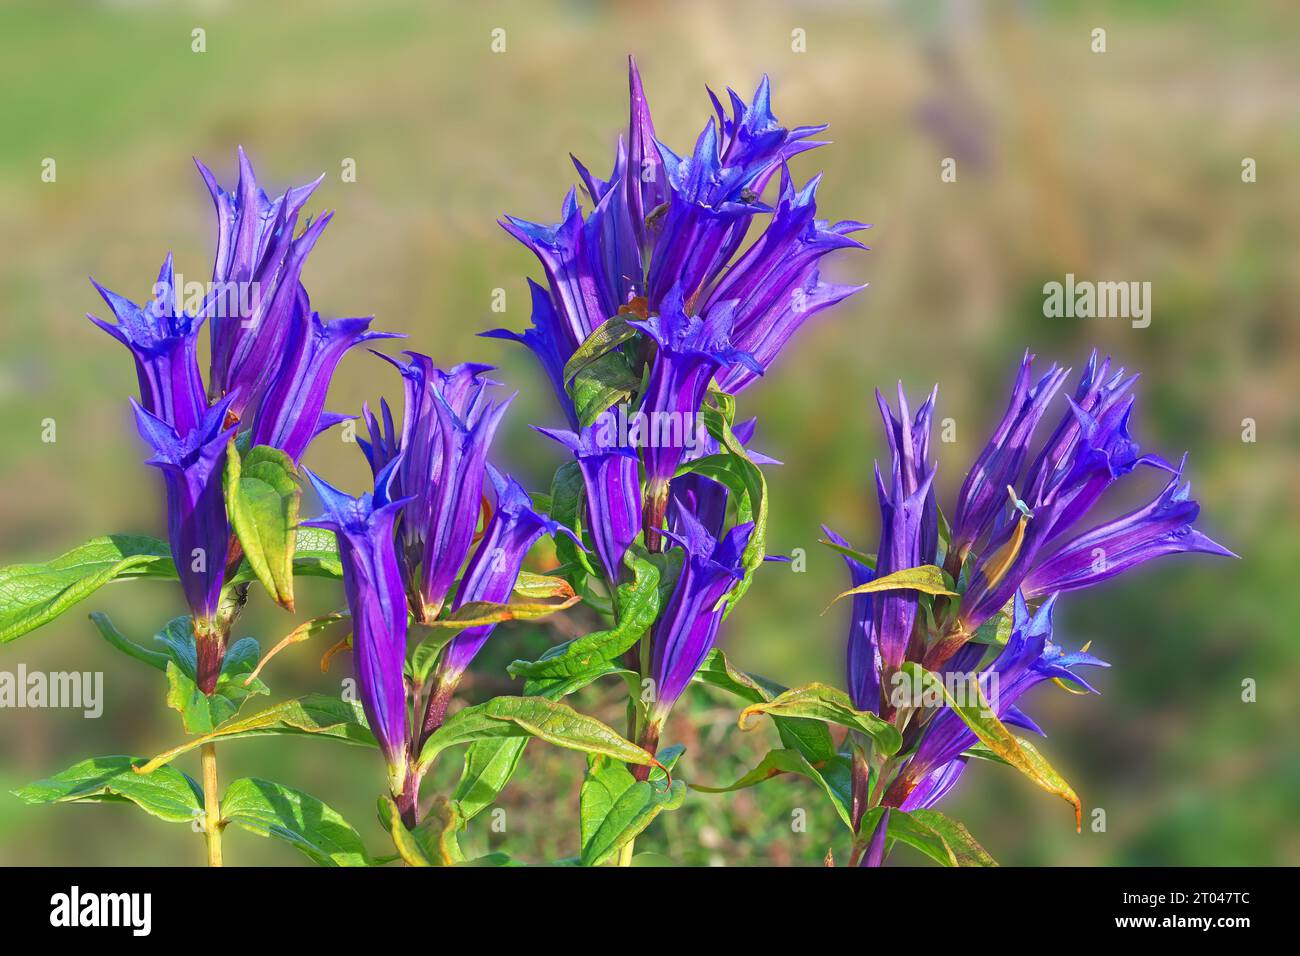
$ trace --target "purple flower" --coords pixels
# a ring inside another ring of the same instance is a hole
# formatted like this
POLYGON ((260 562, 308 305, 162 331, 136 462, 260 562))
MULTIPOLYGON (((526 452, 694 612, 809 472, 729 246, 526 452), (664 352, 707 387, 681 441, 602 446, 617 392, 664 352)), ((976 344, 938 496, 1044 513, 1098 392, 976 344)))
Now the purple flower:
MULTIPOLYGON (((930 428, 935 396, 933 391, 912 419, 901 384, 898 389, 899 415, 897 419, 879 391, 875 395, 885 424, 891 452, 891 472, 887 481, 876 467, 876 482, 882 518, 882 533, 878 551, 876 573, 880 578, 902 570, 934 563, 937 543, 937 512, 932 486, 937 467, 927 464, 930 428)), ((902 665, 912 641, 919 591, 906 589, 881 592, 872 607, 880 655, 886 668, 892 670, 902 665)))
POLYGON ((394 525, 406 501, 391 498, 390 483, 398 465, 395 459, 377 477, 374 491, 353 499, 308 471, 310 479, 322 501, 324 512, 320 518, 302 524, 332 531, 337 538, 346 596, 352 619, 352 643, 360 698, 369 724, 388 763, 390 787, 394 795, 401 795, 406 784, 408 727, 406 690, 404 680, 408 610, 395 547, 394 525))
MULTIPOLYGON (((1069 373, 1054 365, 1031 388, 1031 369, 1034 356, 1026 351, 1017 376, 1008 408, 989 441, 967 474, 960 491, 954 516, 951 551, 960 562, 973 545, 985 536, 1005 510, 1007 502, 1006 488, 1018 483, 1033 433, 1048 405, 1069 373)), ((960 570, 960 565, 956 564, 948 570, 960 570)))
POLYGON ((1005 506, 994 522, 988 542, 975 565, 962 605, 959 622, 960 634, 969 635, 1007 604, 1038 563, 1045 547, 1074 526, 1112 484, 1142 464, 1173 473, 1175 469, 1159 456, 1141 453, 1129 430, 1135 398, 1128 394, 1137 376, 1125 378, 1122 369, 1110 376, 1108 360, 1098 363, 1094 352, 1064 418, 1024 476, 1014 508, 1005 506))
MULTIPOLYGON (((881 664, 874 613, 874 594, 853 594, 848 637, 846 642, 848 689, 854 708, 879 714, 881 709, 880 678, 881 664)), ((840 553, 849 572, 851 587, 859 587, 875 579, 875 571, 850 555, 840 553)), ((831 542, 845 548, 851 547, 847 541, 829 528, 823 525, 823 530, 831 542)))
POLYGON ((175 293, 172 256, 168 254, 160 270, 152 300, 143 308, 92 281, 117 319, 117 324, 111 324, 92 315, 88 318, 130 349, 135 360, 140 392, 140 404, 149 413, 174 428, 179 434, 188 435, 202 420, 207 409, 207 402, 197 360, 196 344, 203 318, 178 309, 175 293))
POLYGON ((719 482, 695 472, 687 472, 671 479, 669 490, 669 508, 667 513, 669 530, 681 535, 685 533, 679 516, 684 513, 691 515, 715 538, 721 536, 725 524, 729 495, 727 487, 719 482))
POLYGON ((567 391, 563 374, 565 366, 575 348, 560 325, 559 320, 548 291, 529 278, 528 282, 532 298, 532 326, 523 333, 517 333, 503 328, 481 333, 485 337, 505 339, 521 343, 533 351, 548 377, 571 428, 578 428, 577 411, 567 391))
MULTIPOLYGON (((423 622, 435 620, 468 554, 480 518, 488 447, 511 399, 495 404, 488 401, 486 388, 494 383, 480 377, 492 367, 465 363, 445 372, 436 368, 429 356, 408 351, 409 363, 391 360, 404 377, 405 409, 400 439, 389 437, 387 444, 402 454, 395 477, 393 494, 411 498, 401 523, 403 555, 415 616, 423 622)), ((380 464, 374 449, 384 443, 372 433, 372 442, 364 446, 373 468, 380 464)))
POLYGON ((546 225, 506 216, 501 225, 534 252, 546 273, 546 288, 533 284, 532 328, 522 334, 499 329, 485 334, 523 342, 539 357, 573 430, 579 423, 562 374, 566 363, 598 326, 619 313, 633 313, 650 322, 676 308, 701 318, 707 327, 729 327, 733 349, 752 357, 713 368, 723 388, 734 393, 752 383, 806 319, 860 288, 821 282, 817 264, 826 253, 843 248, 865 248, 848 235, 864 227, 853 220, 832 224, 816 219, 816 179, 798 191, 785 170, 775 211, 758 197, 790 157, 821 144, 808 139, 824 126, 783 128, 771 112, 769 80, 764 76, 750 104, 730 90, 731 114, 711 92, 715 114, 702 132, 691 155, 683 159, 657 139, 636 64, 629 61, 630 116, 626 138, 620 137, 610 178, 601 180, 575 160, 580 180, 594 207, 585 216, 574 189, 565 197, 559 223, 546 225), (773 214, 764 234, 737 259, 754 217, 773 214))
MULTIPOLYGON (((735 347, 751 353, 765 370, 806 319, 866 286, 836 285, 820 281, 817 265, 824 255, 842 248, 867 249, 848 234, 870 227, 852 220, 831 225, 816 218, 815 193, 821 177, 817 176, 797 192, 787 168, 783 167, 780 199, 765 231, 727 271, 709 294, 701 311, 706 315, 716 305, 733 299, 737 302, 732 337, 735 347)), ((719 376, 719 387, 735 394, 758 378, 750 368, 739 365, 729 368, 719 376)))
POLYGON ((689 301, 710 285, 740 248, 753 216, 772 211, 758 198, 769 180, 788 158, 822 144, 806 140, 826 126, 801 127, 791 130, 780 126, 771 111, 769 79, 763 76, 750 104, 728 89, 733 115, 727 117, 719 100, 712 96, 716 114, 703 129, 690 156, 681 158, 660 141, 659 148, 671 197, 650 259, 648 271, 648 301, 653 312, 674 286, 680 286, 689 301))
MULTIPOLYGON (((1090 692, 1096 692, 1075 670, 1083 666, 1110 666, 1085 652, 1067 653, 1052 641, 1052 617, 1055 595, 1031 614, 1022 596, 1016 595, 1012 632, 1006 645, 991 664, 979 671, 976 679, 987 703, 998 717, 1008 724, 1041 734, 1041 730, 1015 706, 1025 693, 1044 681, 1055 679, 1067 680, 1090 692)), ((965 764, 964 752, 977 742, 977 737, 955 711, 947 707, 934 716, 926 726, 917 749, 885 794, 885 804, 907 810, 931 807, 954 785, 965 764)), ((971 645, 970 666, 976 665, 986 650, 982 645, 971 645)))
POLYGON ((578 435, 569 431, 536 428, 539 432, 563 444, 577 460, 584 482, 587 524, 608 581, 617 583, 622 575, 624 555, 640 530, 641 493, 636 452, 619 442, 612 413, 606 412, 578 435))
POLYGON ((233 192, 225 192, 207 166, 195 161, 211 194, 218 216, 218 245, 205 313, 210 317, 211 361, 209 393, 213 398, 236 392, 232 413, 242 418, 248 408, 255 408, 279 366, 301 293, 299 277, 307 256, 331 217, 329 213, 306 225, 299 236, 294 237, 302 207, 323 177, 271 200, 259 186, 248 158, 240 147, 238 184, 233 192))
POLYGON ((1087 587, 1122 573, 1150 559, 1170 554, 1200 552, 1232 557, 1237 556, 1191 526, 1199 512, 1199 504, 1190 497, 1190 483, 1182 483, 1183 462, 1159 495, 1147 505, 1075 538, 1041 561, 1027 576, 1022 585, 1024 596, 1030 600, 1050 593, 1087 587))
POLYGON ((649 422, 649 433, 641 449, 649 500, 666 500, 669 482, 683 458, 685 450, 703 430, 698 416, 711 379, 721 368, 740 363, 761 374, 762 368, 751 356, 733 347, 729 338, 734 317, 734 303, 719 304, 706 318, 687 314, 680 287, 675 287, 664 299, 661 312, 645 320, 632 321, 628 324, 645 332, 658 345, 640 409, 649 422))
POLYGON ((230 533, 224 502, 223 475, 227 447, 236 429, 222 429, 230 402, 228 397, 207 410, 196 426, 183 433, 132 399, 138 430, 155 453, 147 462, 163 473, 167 502, 169 542, 175 566, 193 617, 198 657, 197 683, 202 691, 210 694, 215 687, 224 656, 224 634, 214 624, 224 580, 230 533))
MULTIPOLYGON (((497 498, 496 509, 484 535, 468 564, 455 596, 453 610, 472 602, 507 603, 515 587, 524 559, 532 545, 544 534, 565 534, 577 541, 572 531, 535 510, 527 493, 514 479, 500 474, 489 467, 497 498)), ((456 682, 497 626, 490 624, 464 629, 447 645, 439 665, 439 684, 445 686, 456 682)))
POLYGON ((333 373, 344 353, 360 343, 376 339, 402 337, 398 334, 368 331, 372 318, 345 318, 323 321, 317 312, 310 311, 305 294, 298 300, 280 367, 256 411, 252 429, 252 446, 267 445, 283 450, 297 465, 311 440, 333 425, 352 418, 325 412, 324 405, 333 373))
POLYGON ((684 562, 672 594, 654 627, 651 638, 651 673, 655 681, 655 699, 649 714, 649 726, 659 728, 713 647, 725 607, 724 597, 734 584, 743 577, 743 554, 753 528, 752 522, 738 525, 719 541, 692 514, 678 506, 673 517, 681 533, 667 532, 668 537, 684 550, 684 562))
POLYGON ((888 828, 891 808, 886 807, 877 822, 865 852, 858 866, 865 867, 879 867, 883 866, 886 853, 888 828))

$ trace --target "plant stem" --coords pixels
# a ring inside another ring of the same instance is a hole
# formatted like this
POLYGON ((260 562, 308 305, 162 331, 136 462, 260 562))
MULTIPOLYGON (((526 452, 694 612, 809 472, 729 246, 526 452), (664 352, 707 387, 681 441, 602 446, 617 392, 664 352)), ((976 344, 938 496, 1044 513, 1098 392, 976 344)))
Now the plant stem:
POLYGON ((620 849, 617 862, 618 867, 626 867, 631 866, 634 853, 635 838, 629 841, 620 849))
POLYGON ((216 749, 214 743, 205 743, 201 748, 202 774, 205 816, 204 831, 207 848, 208 866, 213 867, 223 867, 222 848, 222 827, 219 802, 216 749))

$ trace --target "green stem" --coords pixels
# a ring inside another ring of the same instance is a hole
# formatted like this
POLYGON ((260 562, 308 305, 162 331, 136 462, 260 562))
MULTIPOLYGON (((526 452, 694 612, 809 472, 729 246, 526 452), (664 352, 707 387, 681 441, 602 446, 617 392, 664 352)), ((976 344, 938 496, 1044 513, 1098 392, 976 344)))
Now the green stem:
POLYGON ((205 818, 204 830, 209 867, 223 867, 222 848, 222 827, 219 800, 216 749, 214 743, 207 743, 201 746, 202 779, 203 783, 205 818))
POLYGON ((635 838, 627 843, 620 849, 617 862, 618 867, 627 867, 631 865, 634 853, 635 838))

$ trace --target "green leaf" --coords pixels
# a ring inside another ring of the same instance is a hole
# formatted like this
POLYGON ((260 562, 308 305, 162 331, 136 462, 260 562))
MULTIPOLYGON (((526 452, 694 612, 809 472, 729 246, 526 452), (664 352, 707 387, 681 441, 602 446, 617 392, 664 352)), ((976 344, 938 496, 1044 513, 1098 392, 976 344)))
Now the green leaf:
POLYGON ((641 384, 641 378, 636 372, 627 356, 619 351, 610 351, 587 365, 577 373, 567 387, 578 415, 580 429, 589 426, 606 410, 616 403, 630 399, 641 384))
POLYGON ((181 771, 171 767, 160 768, 158 772, 147 776, 138 774, 131 767, 139 758, 117 755, 85 759, 52 777, 34 782, 12 793, 28 804, 79 802, 130 802, 154 816, 167 822, 188 823, 202 818, 203 808, 202 792, 197 783, 181 771))
POLYGON ((751 585, 754 573, 763 563, 766 552, 766 539, 768 516, 768 488, 762 470, 754 463, 731 429, 731 422, 734 418, 734 403, 729 397, 719 398, 719 393, 714 393, 714 400, 725 403, 721 409, 705 408, 703 413, 706 426, 715 439, 721 444, 726 454, 699 460, 704 463, 712 459, 729 459, 725 465, 720 462, 711 463, 703 473, 720 481, 737 493, 737 522, 753 522, 754 526, 743 554, 744 577, 729 591, 726 617, 751 585))
MULTIPOLYGON (((891 807, 887 836, 889 849, 896 842, 902 842, 912 847, 943 866, 949 867, 958 866, 956 856, 941 836, 924 823, 912 817, 909 813, 891 807)), ((867 841, 874 832, 884 808, 876 807, 865 812, 861 823, 860 838, 867 841)))
POLYGON ((232 441, 227 453, 224 483, 228 515, 251 569, 271 597, 290 612, 294 609, 293 585, 295 536, 301 492, 292 460, 281 450, 265 446, 252 447, 241 459, 232 441))
POLYGON ((564 367, 562 379, 566 386, 581 372, 611 351, 639 334, 638 330, 630 326, 623 315, 616 315, 599 324, 575 351, 564 367))
POLYGON ((455 835, 465 827, 465 819, 456 803, 440 798, 433 804, 424 820, 412 830, 408 830, 402 821, 397 805, 391 798, 385 797, 380 801, 385 813, 383 821, 389 830, 400 857, 411 867, 440 867, 461 865, 467 863, 455 835))
MULTIPOLYGON (((751 703, 768 702, 787 690, 784 686, 761 676, 745 673, 733 667, 722 651, 715 648, 709 654, 694 680, 729 692, 751 703)), ((778 729, 778 733, 785 746, 797 749, 813 764, 821 764, 835 757, 836 749, 826 724, 818 720, 800 717, 770 715, 778 729)))
POLYGON ((336 536, 331 532, 323 529, 299 527, 296 531, 293 564, 295 574, 308 576, 340 579, 342 575, 342 566, 338 554, 336 536))
POLYGON ((948 817, 938 811, 927 809, 910 810, 910 818, 923 824, 940 836, 951 851, 958 866, 976 867, 989 867, 998 865, 988 852, 976 841, 963 824, 948 817))
POLYGON ((575 595, 560 603, 525 603, 503 604, 485 601, 472 601, 463 605, 444 618, 423 625, 429 628, 444 629, 456 631, 514 620, 522 621, 539 619, 569 608, 582 599, 575 595))
POLYGON ((477 741, 469 746, 466 752, 461 776, 453 795, 467 821, 493 804, 514 774, 528 742, 528 737, 512 737, 477 741))
POLYGON ((551 648, 536 662, 517 660, 507 667, 511 676, 533 679, 571 677, 593 669, 605 662, 615 659, 632 647, 653 624, 659 609, 659 572, 655 565, 629 551, 624 560, 633 571, 633 581, 620 585, 617 590, 618 622, 613 628, 588 634, 551 648))
POLYGON ((828 539, 822 538, 817 541, 833 551, 851 558, 873 570, 877 567, 877 561, 876 555, 858 551, 850 547, 838 544, 828 539))
POLYGON ((420 757, 419 772, 424 773, 440 752, 450 747, 485 739, 508 737, 537 737, 562 748, 606 755, 625 762, 646 765, 657 765, 654 757, 600 721, 579 713, 567 705, 540 697, 498 697, 481 704, 465 708, 453 715, 425 741, 420 757))
POLYGON ((0 569, 0 644, 6 643, 52 620, 104 585, 114 580, 141 578, 176 579, 176 573, 167 544, 155 538, 139 535, 114 534, 95 538, 46 563, 18 565, 0 569))
POLYGON ((845 692, 824 684, 814 683, 786 691, 770 701, 752 704, 743 710, 739 719, 741 729, 752 728, 751 717, 762 714, 808 718, 833 723, 863 732, 870 736, 885 755, 893 755, 901 747, 901 735, 897 729, 873 713, 856 710, 845 692))
POLYGON ((684 798, 686 785, 680 780, 671 783, 661 774, 659 780, 637 781, 625 765, 602 756, 593 755, 588 758, 588 768, 581 790, 580 800, 581 866, 596 866, 606 861, 624 845, 638 836, 661 811, 679 808, 684 798))
POLYGON ((366 725, 360 704, 329 696, 312 694, 280 703, 258 713, 226 723, 210 733, 195 737, 154 757, 138 770, 142 774, 149 774, 183 754, 197 748, 205 743, 259 736, 289 734, 338 739, 352 744, 376 746, 375 739, 366 725))
POLYGON ((967 684, 968 689, 973 690, 974 701, 958 701, 943 681, 914 662, 906 662, 902 669, 913 682, 913 687, 922 687, 922 694, 936 688, 941 691, 946 704, 951 707, 984 744, 997 756, 1026 775, 1041 788, 1064 799, 1075 809, 1076 829, 1081 830, 1081 802, 1071 787, 1034 747, 1026 741, 1013 735, 1002 723, 985 700, 977 684, 972 681, 967 684))
POLYGON ((99 612, 92 612, 89 616, 101 635, 110 644, 127 655, 161 671, 165 671, 169 661, 169 655, 156 651, 150 650, 131 641, 118 631, 106 614, 99 612))
MULTIPOLYGON (((246 653, 232 657, 229 651, 222 673, 212 695, 204 695, 192 678, 173 660, 167 662, 166 669, 168 684, 167 705, 180 713, 185 731, 192 734, 207 734, 237 714, 249 696, 269 693, 269 689, 258 679, 247 685, 243 681, 249 670, 249 659, 246 653)), ((232 648, 232 652, 251 641, 253 649, 252 661, 256 661, 256 640, 245 638, 232 648)))
MULTIPOLYGON (((528 599, 558 598, 567 599, 574 596, 574 590, 570 582, 561 577, 525 571, 520 572, 513 590, 514 595, 528 599)), ((543 513, 549 513, 538 500, 540 495, 533 495, 534 505, 543 513)))
POLYGON ((261 836, 281 839, 296 847, 320 866, 367 866, 372 862, 362 840, 353 827, 335 810, 312 796, 277 783, 255 778, 240 778, 231 783, 221 801, 221 814, 224 822, 232 823, 261 836))
POLYGON ((845 591, 836 596, 823 612, 843 598, 853 595, 894 590, 914 590, 933 595, 957 596, 955 592, 948 588, 948 581, 941 568, 931 565, 926 565, 898 571, 875 579, 862 585, 845 591))
POLYGON ((691 789, 708 793, 730 792, 751 787, 783 774, 797 774, 816 782, 825 792, 845 826, 852 830, 851 761, 846 755, 835 754, 827 761, 817 764, 812 763, 797 749, 772 750, 751 770, 734 783, 724 786, 707 786, 692 782, 691 789))

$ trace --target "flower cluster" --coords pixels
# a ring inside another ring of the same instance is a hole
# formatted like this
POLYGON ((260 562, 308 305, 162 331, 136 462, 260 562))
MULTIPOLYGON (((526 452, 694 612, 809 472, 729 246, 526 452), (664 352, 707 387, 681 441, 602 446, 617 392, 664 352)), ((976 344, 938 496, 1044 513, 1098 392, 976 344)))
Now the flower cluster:
MULTIPOLYGON (((486 335, 519 341, 532 350, 547 374, 570 429, 544 431, 575 455, 584 487, 586 528, 610 591, 626 576, 625 556, 638 538, 650 552, 681 550, 682 570, 651 635, 650 674, 657 689, 642 742, 652 746, 663 719, 710 651, 732 587, 747 573, 742 557, 751 541, 752 522, 726 529, 730 491, 724 483, 693 470, 693 464, 722 451, 705 406, 711 390, 724 397, 739 393, 763 375, 795 332, 811 317, 863 287, 826 282, 820 272, 822 257, 837 250, 867 248, 851 236, 867 226, 857 221, 830 222, 817 218, 817 177, 798 188, 787 165, 791 157, 823 144, 812 139, 824 126, 785 127, 772 113, 769 80, 763 77, 749 102, 729 89, 730 110, 710 91, 714 111, 689 154, 680 155, 658 139, 635 62, 629 62, 630 115, 626 136, 620 136, 609 178, 602 180, 574 161, 591 209, 584 212, 575 187, 564 197, 560 222, 544 225, 509 216, 500 224, 535 254, 545 273, 545 285, 530 281, 533 325, 522 333, 498 329, 486 335), (763 192, 776 179, 774 203, 764 202, 763 192), (759 220, 765 224, 742 253, 746 240, 759 220), (630 431, 614 426, 629 419, 641 426, 630 431)), ((748 440, 754 429, 752 422, 734 427, 735 438, 748 440)))
POLYGON ((143 306, 94 283, 117 322, 88 317, 132 351, 139 382, 139 401, 133 400, 138 429, 155 454, 148 462, 162 471, 166 489, 170 546, 191 612, 199 659, 199 687, 210 694, 222 667, 228 626, 219 608, 229 567, 240 559, 221 485, 231 439, 280 450, 296 465, 315 436, 346 418, 324 410, 331 377, 345 352, 364 341, 394 335, 369 330, 371 318, 324 320, 313 310, 300 278, 306 258, 331 217, 327 214, 298 228, 303 207, 320 180, 271 199, 260 187, 243 149, 239 151, 239 183, 228 193, 205 165, 197 163, 218 212, 217 246, 211 282, 190 298, 187 282, 178 287, 171 254, 166 257, 149 301, 143 306), (211 360, 206 385, 198 363, 197 340, 205 319, 209 327, 211 360))
POLYGON ((906 748, 893 767, 895 775, 874 791, 877 805, 905 811, 932 807, 960 777, 977 734, 951 709, 919 714, 892 693, 905 683, 904 665, 920 665, 937 675, 975 675, 976 686, 997 688, 991 711, 1008 725, 1041 732, 1015 704, 1030 689, 1044 680, 1067 681, 1086 692, 1093 690, 1074 669, 1106 664, 1084 652, 1068 653, 1052 641, 1052 612, 1059 593, 1102 582, 1157 556, 1188 552, 1233 555, 1192 526, 1199 510, 1177 468, 1156 454, 1142 453, 1130 431, 1136 379, 1093 352, 1057 426, 1030 459, 1036 429, 1070 372, 1054 365, 1035 381, 1029 353, 1020 365, 1007 411, 964 480, 949 530, 936 504, 933 486, 937 466, 930 463, 929 442, 935 392, 911 415, 900 384, 897 414, 877 392, 890 452, 890 473, 875 472, 883 528, 875 559, 853 551, 845 540, 827 529, 831 543, 842 553, 855 591, 847 649, 848 684, 853 707, 902 726, 906 748), (1077 530, 1105 491, 1141 465, 1168 474, 1168 484, 1150 504, 1084 532, 1077 530), (897 576, 915 568, 942 574, 943 587, 906 587, 921 580, 897 576))

